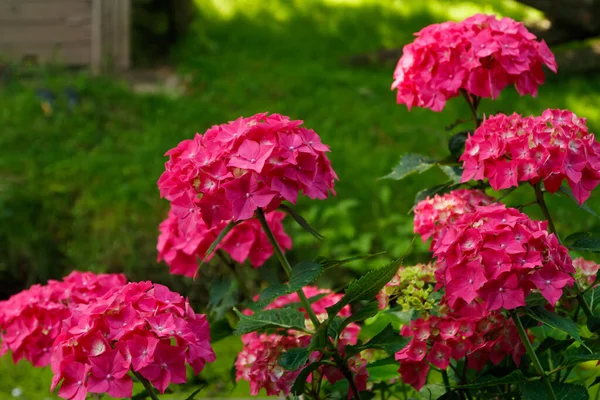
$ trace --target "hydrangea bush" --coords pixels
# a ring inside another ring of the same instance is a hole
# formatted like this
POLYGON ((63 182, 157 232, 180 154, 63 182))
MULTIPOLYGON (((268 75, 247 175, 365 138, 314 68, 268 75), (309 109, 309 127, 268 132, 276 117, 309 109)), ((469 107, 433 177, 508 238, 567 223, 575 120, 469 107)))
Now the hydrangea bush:
POLYGON ((592 232, 573 233, 561 239, 545 200, 548 194, 563 194, 597 217, 585 203, 600 180, 600 146, 582 118, 567 110, 546 110, 538 116, 479 115, 482 99, 493 99, 511 85, 522 95, 535 95, 544 80, 544 67, 557 73, 557 66, 549 47, 512 19, 478 14, 463 21, 429 25, 403 51, 391 84, 399 103, 441 111, 448 100, 461 96, 469 107, 473 130, 449 135, 449 156, 440 161, 420 154, 405 154, 387 178, 397 179, 438 166, 449 180, 417 194, 414 209, 414 233, 430 246, 429 258, 418 265, 404 265, 400 258, 363 275, 338 291, 317 286, 323 272, 336 273, 345 265, 374 255, 353 255, 343 259, 311 258, 292 266, 284 253, 293 246, 281 223, 287 215, 319 240, 324 240, 293 207, 300 195, 323 200, 333 193, 337 176, 326 154, 331 151, 315 131, 283 115, 263 113, 213 127, 168 151, 164 172, 158 180, 159 194, 171 203, 167 218, 159 225, 158 260, 167 263, 171 273, 195 278, 205 262, 218 263, 244 287, 244 268, 260 268, 272 256, 281 266, 280 276, 240 301, 219 283, 212 285, 206 315, 194 312, 187 298, 155 282, 127 282, 124 276, 74 272, 65 279, 31 287, 0 304, 0 353, 11 353, 14 361, 25 359, 39 367, 50 365, 54 376, 50 386, 64 399, 84 400, 88 393, 122 398, 133 397, 133 382, 140 382, 146 391, 134 397, 157 399, 173 384, 182 384, 216 360, 211 343, 231 334, 239 336, 243 346, 235 361, 235 379, 249 382, 251 394, 309 398, 388 399, 587 399, 598 383, 596 364, 600 361, 599 264, 581 257, 582 252, 600 252, 600 236, 592 232), (520 187, 532 201, 510 208, 501 201, 520 187), (537 205, 545 220, 535 220, 523 211, 537 205), (215 308, 229 307, 225 319, 215 308))

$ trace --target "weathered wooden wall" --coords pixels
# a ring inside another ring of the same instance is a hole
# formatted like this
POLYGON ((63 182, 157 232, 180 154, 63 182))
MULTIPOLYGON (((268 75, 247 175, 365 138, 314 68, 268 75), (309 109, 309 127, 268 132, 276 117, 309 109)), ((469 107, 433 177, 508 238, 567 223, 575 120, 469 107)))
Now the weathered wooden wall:
POLYGON ((130 0, 0 0, 0 56, 18 61, 26 57, 32 57, 43 63, 50 62, 71 65, 89 65, 95 73, 103 70, 126 69, 130 64, 130 0))

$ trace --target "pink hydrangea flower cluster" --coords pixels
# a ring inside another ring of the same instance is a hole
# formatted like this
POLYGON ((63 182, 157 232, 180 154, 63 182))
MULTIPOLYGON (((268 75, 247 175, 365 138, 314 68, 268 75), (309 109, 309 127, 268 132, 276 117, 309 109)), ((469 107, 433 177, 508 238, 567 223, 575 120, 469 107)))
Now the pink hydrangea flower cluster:
MULTIPOLYGON (((171 210, 167 218, 159 226, 160 233, 157 246, 158 254, 158 262, 163 260, 169 265, 171 274, 178 274, 193 277, 198 268, 198 261, 203 259, 208 249, 225 226, 223 222, 211 228, 207 227, 203 220, 199 219, 192 230, 182 231, 177 215, 171 210)), ((273 254, 273 249, 257 218, 241 222, 235 226, 218 245, 217 249, 221 249, 229 254, 231 258, 239 263, 243 263, 248 259, 253 267, 257 268, 263 265, 273 254)), ((292 245, 291 239, 285 232, 282 222, 286 215, 282 212, 276 210, 266 214, 266 219, 279 245, 284 249, 290 250, 292 245)))
POLYGON ((439 316, 430 316, 411 321, 410 325, 402 328, 401 334, 406 337, 412 337, 410 343, 396 354, 395 359, 400 362, 400 372, 403 382, 410 385, 419 390, 424 386, 431 365, 443 370, 447 370, 451 359, 459 360, 466 356, 468 368, 481 371, 489 360, 495 365, 499 364, 506 356, 511 355, 517 367, 525 350, 514 323, 497 311, 490 312, 485 309, 481 303, 474 303, 470 305, 463 303, 457 310, 446 315, 439 316))
POLYGON ((459 22, 446 22, 428 26, 416 34, 417 38, 403 48, 403 54, 398 63, 394 75, 392 90, 397 90, 397 103, 406 105, 409 109, 414 106, 428 108, 440 112, 444 107, 447 100, 457 96, 460 90, 465 90, 474 95, 487 98, 496 98, 502 89, 513 83, 520 95, 537 95, 537 86, 544 82, 543 64, 556 73, 557 67, 554 56, 543 40, 539 42, 522 24, 506 17, 499 20, 493 15, 478 14, 459 22))
POLYGON ((598 272, 600 265, 592 261, 586 260, 582 257, 578 257, 580 258, 573 259, 573 265, 576 271, 575 276, 578 281, 585 287, 590 287, 588 286, 593 285, 596 280, 598 272))
POLYGON ((534 289, 539 290, 549 303, 554 305, 561 296, 564 287, 573 283, 571 273, 575 272, 571 259, 566 248, 559 243, 555 235, 547 232, 547 222, 533 221, 527 215, 499 203, 478 207, 473 213, 463 214, 451 225, 447 225, 432 245, 438 268, 436 272, 437 288, 443 287, 445 291, 444 298, 452 308, 459 301, 470 303, 477 299, 482 299, 488 310, 513 309, 525 305, 525 297, 534 289))
POLYGON ((311 198, 326 199, 330 191, 334 193, 334 181, 337 177, 326 155, 329 149, 314 131, 301 126, 304 121, 292 120, 283 115, 262 113, 211 128, 203 135, 196 134, 194 139, 181 142, 177 147, 167 152, 169 159, 165 164, 166 170, 161 176, 158 182, 161 195, 171 201, 173 211, 180 219, 183 231, 193 230, 201 217, 209 228, 217 225, 222 221, 250 219, 257 209, 273 210, 284 200, 295 203, 300 192, 311 198))
POLYGON ((180 384, 186 382, 186 364, 190 365, 197 374, 204 368, 205 363, 215 361, 215 355, 210 345, 209 327, 204 315, 194 313, 186 299, 164 286, 147 282, 131 283, 107 293, 94 302, 74 310, 55 342, 51 365, 54 374, 51 391, 60 384, 59 396, 66 399, 83 400, 88 393, 106 393, 115 398, 131 398, 133 382, 128 372, 135 371, 151 382, 162 394, 170 383, 180 384))
POLYGON ((600 182, 600 145, 593 134, 589 132, 584 118, 580 118, 568 110, 547 109, 538 117, 523 117, 515 113, 510 116, 499 114, 486 119, 465 144, 465 151, 461 158, 464 168, 462 181, 488 179, 491 186, 496 190, 517 186, 521 182, 530 182, 534 184, 541 180, 548 191, 554 193, 560 188, 562 181, 566 180, 572 190, 574 196, 581 205, 589 197, 590 193, 600 182))
POLYGON ((428 197, 417 204, 414 210, 414 232, 421 235, 423 242, 441 230, 443 226, 456 220, 462 214, 474 212, 476 207, 486 205, 493 203, 495 199, 487 195, 482 191, 478 190, 462 189, 458 189, 442 195, 436 195, 432 198, 428 197))
MULTIPOLYGON (((295 380, 301 371, 303 367, 295 371, 287 371, 279 364, 278 359, 282 353, 293 348, 307 347, 311 341, 311 336, 303 332, 289 330, 276 333, 250 333, 242 335, 243 349, 239 354, 235 363, 237 380, 243 379, 249 382, 252 395, 257 395, 263 387, 268 395, 288 395, 295 380)), ((342 295, 332 293, 326 289, 309 286, 302 288, 308 299, 319 295, 328 294, 311 304, 320 321, 327 318, 326 308, 332 306, 340 300, 342 295)), ((355 376, 356 383, 359 390, 366 390, 367 380, 366 361, 358 355, 349 359, 349 366, 355 376)), ((339 351, 343 352, 345 345, 356 344, 360 327, 352 322, 344 330, 340 336, 339 345, 339 351)), ((298 303, 300 300, 297 293, 276 298, 266 309, 282 308, 292 303, 298 303)), ((336 367, 321 368, 322 375, 332 384, 344 377, 336 367)), ((344 307, 338 315, 345 318, 350 315, 350 307, 344 307)), ((313 352, 310 357, 310 361, 318 360, 322 355, 318 352, 313 352)), ((306 325, 312 328, 312 323, 306 313, 306 325)))
POLYGON ((47 285, 36 284, 0 303, 0 355, 4 355, 8 351, 12 351, 12 358, 15 363, 24 358, 37 367, 42 367, 50 364, 51 350, 55 339, 60 332, 62 321, 68 318, 73 310, 79 306, 90 302, 103 295, 113 288, 126 285, 126 277, 121 274, 101 274, 97 275, 90 272, 84 272, 74 271, 61 281, 50 280, 47 285))

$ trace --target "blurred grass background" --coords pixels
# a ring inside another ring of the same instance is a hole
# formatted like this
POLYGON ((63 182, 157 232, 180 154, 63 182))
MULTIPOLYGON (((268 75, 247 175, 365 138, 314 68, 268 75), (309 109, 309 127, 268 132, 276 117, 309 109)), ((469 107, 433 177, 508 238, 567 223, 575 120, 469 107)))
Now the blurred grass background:
MULTIPOLYGON (((388 258, 405 253, 413 237, 410 212, 416 192, 440 182, 442 175, 434 170, 397 182, 377 179, 394 167, 403 153, 416 152, 442 158, 448 154, 446 126, 470 114, 460 98, 450 101, 442 114, 416 108, 409 113, 404 106, 396 105, 394 93, 389 90, 394 64, 355 66, 346 61, 349 56, 410 43, 413 33, 431 23, 463 18, 477 12, 494 13, 528 21, 540 18, 539 14, 512 1, 294 0, 196 0, 198 14, 188 34, 173 50, 169 60, 187 80, 184 96, 132 94, 125 82, 111 76, 97 77, 53 67, 35 67, 13 76, 1 76, 0 106, 0 293, 5 297, 33 283, 60 277, 73 268, 97 271, 124 272, 133 280, 153 279, 202 300, 200 292, 207 284, 169 276, 165 265, 156 263, 157 224, 164 218, 169 204, 159 198, 156 181, 163 169, 164 153, 181 141, 214 125, 262 111, 277 112, 305 121, 333 149, 329 156, 341 180, 336 186, 338 196, 322 202, 300 201, 299 210, 327 238, 322 244, 287 221, 295 245, 290 257, 294 262, 321 254, 334 258, 385 250, 388 258), (46 116, 39 104, 49 90, 57 95, 52 113, 46 116)), ((550 76, 537 97, 519 97, 513 89, 506 89, 497 101, 483 100, 482 111, 536 114, 547 108, 568 108, 587 119, 592 131, 599 131, 600 74, 562 76, 550 76)), ((6 357, 0 361, 0 398, 11 398, 10 391, 20 386, 23 399, 53 398, 47 393, 51 373, 21 364, 15 368, 6 357)), ((239 342, 234 338, 216 344, 220 360, 207 368, 200 378, 210 384, 204 395, 248 395, 247 385, 240 385, 231 393, 230 370, 239 342)), ((565 234, 594 228, 598 223, 565 199, 551 199, 559 231, 565 234)), ((353 277, 351 272, 327 278, 336 288, 353 277)), ((425 259, 426 247, 416 243, 409 260, 425 259)), ((523 191, 508 198, 515 204, 524 203, 534 195, 523 191)), ((351 265, 357 272, 382 262, 378 259, 351 265)), ((600 197, 596 193, 588 204, 600 209, 600 197)))

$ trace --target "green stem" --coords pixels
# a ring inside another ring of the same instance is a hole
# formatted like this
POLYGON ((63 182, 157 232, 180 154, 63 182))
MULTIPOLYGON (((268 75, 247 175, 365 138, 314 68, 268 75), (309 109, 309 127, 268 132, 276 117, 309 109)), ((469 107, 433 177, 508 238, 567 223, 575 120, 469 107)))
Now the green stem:
POLYGON ((479 100, 474 99, 466 90, 460 88, 460 92, 465 99, 468 105, 471 112, 474 123, 477 129, 480 125, 481 121, 479 117, 478 111, 477 109, 479 104, 479 100))
MULTIPOLYGON (((536 200, 539 206, 548 222, 549 231, 555 234, 560 244, 561 241, 551 217, 547 205, 546 205, 541 187, 541 182, 539 182, 534 185, 536 200)), ((585 300, 582 295, 582 289, 576 279, 575 281, 576 297, 582 309, 588 318, 593 317, 593 312, 590 307, 585 300)))
MULTIPOLYGON (((256 213, 257 217, 279 260, 288 277, 291 276, 292 268, 289 262, 285 256, 266 220, 264 212, 261 208, 258 208, 256 213)), ((320 322, 310 304, 310 303, 301 288, 296 293, 298 294, 299 298, 316 330, 320 325, 320 322)))
POLYGON ((447 393, 450 387, 450 384, 448 375, 446 370, 441 370, 441 372, 445 388, 445 389, 447 393))
POLYGON ((360 395, 354 380, 352 373, 345 362, 337 353, 333 353, 333 357, 338 367, 344 376, 348 380, 351 389, 354 394, 354 398, 357 400, 361 400, 360 395))
POLYGON ((154 391, 154 389, 150 382, 140 374, 136 371, 132 371, 133 375, 142 383, 149 397, 153 400, 159 400, 159 399, 154 391))
POLYGON ((534 366, 537 372, 545 386, 550 400, 555 400, 557 399, 550 382, 538 358, 528 337, 524 327, 521 321, 516 312, 511 312, 511 316, 515 324, 520 337, 525 347, 526 351, 534 366))

